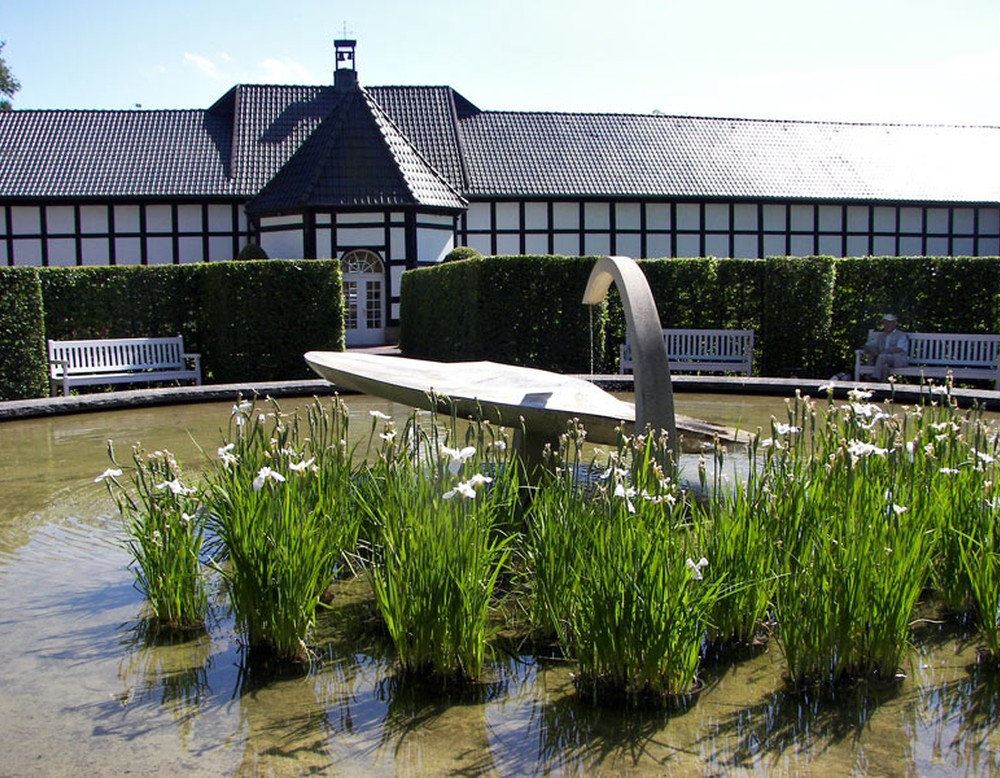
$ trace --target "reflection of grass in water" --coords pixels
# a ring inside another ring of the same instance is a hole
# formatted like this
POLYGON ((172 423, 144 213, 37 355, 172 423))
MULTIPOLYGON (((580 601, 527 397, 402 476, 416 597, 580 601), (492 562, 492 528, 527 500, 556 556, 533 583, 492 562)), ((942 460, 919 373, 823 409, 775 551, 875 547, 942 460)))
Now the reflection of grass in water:
POLYGON ((680 713, 663 709, 618 709, 582 704, 578 696, 570 695, 540 707, 532 724, 538 734, 537 754, 534 758, 550 770, 571 772, 597 764, 623 763, 625 768, 640 766, 654 748, 668 754, 681 750, 681 746, 671 743, 668 735, 670 719, 680 713))
POLYGON ((212 639, 206 631, 193 632, 167 629, 157 620, 143 619, 126 626, 121 642, 125 652, 119 663, 119 676, 125 689, 118 699, 122 707, 130 708, 148 705, 159 705, 169 710, 184 732, 190 734, 191 723, 206 710, 212 691, 209 680, 213 647, 212 639))
POLYGON ((913 739, 917 738, 917 730, 932 729, 940 733, 951 732, 951 739, 936 737, 936 744, 942 751, 955 753, 966 764, 972 765, 985 761, 995 770, 1000 768, 1000 753, 997 749, 997 722, 1000 718, 1000 672, 992 662, 967 666, 964 677, 931 686, 917 687, 918 704, 913 708, 913 718, 908 723, 913 739))
POLYGON ((834 694, 828 687, 790 692, 786 689, 769 692, 760 701, 736 709, 715 720, 709 731, 701 735, 698 746, 708 763, 723 771, 781 763, 785 758, 809 760, 808 754, 821 753, 833 745, 845 741, 862 742, 869 731, 872 718, 880 707, 899 696, 899 686, 894 684, 873 685, 860 682, 839 688, 834 694))
POLYGON ((508 697, 508 674, 513 668, 512 664, 490 666, 495 677, 449 686, 443 692, 436 679, 399 671, 380 680, 375 691, 376 697, 386 703, 379 744, 379 752, 391 753, 398 773, 423 772, 442 758, 440 754, 432 752, 427 746, 435 731, 446 729, 450 734, 447 739, 453 746, 460 743, 463 774, 489 774, 495 772, 494 756, 489 746, 485 710, 487 704, 508 697))

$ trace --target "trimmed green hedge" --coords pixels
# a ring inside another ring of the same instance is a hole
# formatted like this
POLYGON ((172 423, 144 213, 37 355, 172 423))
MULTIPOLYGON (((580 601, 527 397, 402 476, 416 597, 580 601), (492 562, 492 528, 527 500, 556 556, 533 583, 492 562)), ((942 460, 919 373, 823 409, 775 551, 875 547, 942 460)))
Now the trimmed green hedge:
POLYGON ((33 268, 0 268, 0 401, 17 400, 46 395, 48 391, 47 358, 43 333, 42 297, 38 271, 33 268))
MULTIPOLYGON (((300 355, 307 350, 344 348, 344 308, 339 264, 332 260, 272 260, 147 267, 0 268, 0 399, 18 399, 47 394, 44 338, 115 337, 182 334, 188 349, 202 353, 206 380, 217 382, 288 379, 311 376, 300 355)), ((664 327, 755 329, 757 374, 825 377, 851 368, 854 350, 885 310, 895 312, 907 330, 934 332, 1000 332, 1000 258, 848 258, 811 257, 755 259, 666 259, 642 261, 664 327)), ((406 355, 448 361, 486 359, 568 372, 614 372, 625 323, 616 290, 594 311, 580 303, 595 257, 478 257, 403 274, 400 345, 406 355)))
POLYGON ((45 317, 46 338, 58 339, 184 335, 186 347, 191 351, 199 351, 198 325, 200 300, 199 277, 200 265, 166 265, 162 266, 121 266, 44 268, 40 270, 45 317))
POLYGON ((46 268, 40 270, 47 336, 52 339, 184 335, 186 349, 201 353, 205 380, 216 383, 277 380, 313 377, 301 354, 311 349, 338 350, 344 349, 344 311, 341 270, 336 260, 270 260, 141 267, 46 268))
POLYGON ((594 352, 597 360, 603 360, 606 307, 601 305, 593 312, 581 303, 594 257, 516 256, 472 259, 404 273, 401 287, 402 305, 400 340, 401 350, 409 356, 451 361, 483 359, 568 372, 585 372, 590 370, 591 338, 591 317, 593 313, 594 352))
POLYGON ((755 369, 760 375, 779 376, 822 376, 829 373, 830 325, 833 297, 835 260, 828 257, 770 258, 766 260, 761 310, 759 316, 760 325, 755 340, 759 337, 760 357, 755 369))
POLYGON ((401 317, 400 345, 403 352, 413 357, 447 359, 451 361, 478 359, 483 350, 480 328, 479 291, 484 259, 469 259, 414 271, 404 272, 401 284, 401 298, 407 300, 407 309, 401 317))
MULTIPOLYGON (((778 257, 765 259, 646 259, 639 263, 650 282, 663 328, 731 328, 756 330, 755 372, 761 375, 826 377, 853 368, 853 351, 886 310, 898 314, 904 328, 914 331, 965 332, 1000 332, 1000 258, 883 258, 778 257)), ((488 359, 570 372, 590 370, 589 311, 580 302, 595 257, 490 257, 404 273, 402 291, 401 347, 406 355, 443 360, 488 359)), ((624 341, 624 316, 614 288, 594 319, 594 369, 614 373, 619 345, 624 341)))
POLYGON ((832 361, 839 364, 853 364, 853 348, 864 341, 868 330, 879 326, 880 313, 891 312, 898 316, 901 327, 910 331, 974 333, 1000 332, 1000 258, 924 258, 868 257, 837 260, 837 276, 831 320, 832 361))
POLYGON ((271 260, 211 263, 197 266, 200 270, 199 332, 202 358, 213 381, 221 383, 251 380, 281 380, 316 377, 301 357, 308 350, 344 350, 344 307, 341 270, 337 260, 271 260))

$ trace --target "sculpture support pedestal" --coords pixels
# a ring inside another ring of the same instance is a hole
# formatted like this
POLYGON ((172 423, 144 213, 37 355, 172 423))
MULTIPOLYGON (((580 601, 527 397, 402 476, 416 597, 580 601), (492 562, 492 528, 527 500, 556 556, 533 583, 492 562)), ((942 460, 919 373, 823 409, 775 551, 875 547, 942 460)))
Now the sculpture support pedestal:
POLYGON ((547 434, 521 428, 515 428, 512 443, 527 483, 532 484, 536 483, 541 470, 547 467, 545 460, 544 453, 548 445, 553 451, 558 452, 559 440, 547 434))

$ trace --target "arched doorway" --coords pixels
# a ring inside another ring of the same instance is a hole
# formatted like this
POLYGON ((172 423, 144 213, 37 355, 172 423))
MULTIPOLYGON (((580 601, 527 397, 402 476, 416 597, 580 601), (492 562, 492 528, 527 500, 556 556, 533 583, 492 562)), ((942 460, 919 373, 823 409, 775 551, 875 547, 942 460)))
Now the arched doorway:
POLYGON ((377 252, 367 249, 355 249, 345 253, 341 259, 346 307, 346 346, 382 345, 385 341, 385 323, 384 264, 377 252))

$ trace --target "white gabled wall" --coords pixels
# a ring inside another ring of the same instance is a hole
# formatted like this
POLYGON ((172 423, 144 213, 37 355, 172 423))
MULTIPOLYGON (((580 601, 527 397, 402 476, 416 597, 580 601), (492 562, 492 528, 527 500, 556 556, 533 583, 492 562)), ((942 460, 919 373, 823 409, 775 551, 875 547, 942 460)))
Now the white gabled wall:
POLYGON ((211 261, 232 259, 247 239, 247 219, 237 203, 62 203, 0 206, 0 264, 65 266, 118 264, 127 265, 145 263, 154 264, 211 261))
POLYGON ((930 206, 875 204, 712 202, 570 201, 532 202, 472 202, 460 223, 456 242, 487 254, 620 254, 637 257, 693 257, 706 256, 750 258, 768 256, 824 254, 834 256, 896 255, 903 256, 995 256, 1000 254, 1000 206, 930 206))
MULTIPOLYGON (((718 202, 550 201, 532 200, 523 202, 472 202, 455 227, 453 217, 444 214, 379 211, 316 214, 316 256, 335 257, 354 247, 379 251, 389 269, 437 263, 456 245, 467 245, 485 254, 624 254, 637 257, 692 256, 743 257, 826 254, 834 256, 894 255, 1000 256, 1000 206, 718 202)), ((232 259, 250 237, 248 222, 241 206, 231 203, 61 203, 0 205, 0 263, 22 265, 164 264, 232 259)), ((300 216, 261 218, 259 241, 271 257, 300 257, 306 255, 305 220, 300 216)), ((391 296, 398 296, 398 279, 388 275, 391 296)))

